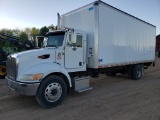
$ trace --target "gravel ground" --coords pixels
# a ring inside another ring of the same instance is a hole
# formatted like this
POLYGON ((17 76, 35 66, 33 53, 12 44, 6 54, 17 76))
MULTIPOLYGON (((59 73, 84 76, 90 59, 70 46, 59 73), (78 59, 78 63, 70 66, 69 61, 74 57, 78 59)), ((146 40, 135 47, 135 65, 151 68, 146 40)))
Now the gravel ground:
POLYGON ((152 66, 148 69, 144 71, 144 75, 142 79, 137 81, 128 79, 126 75, 120 75, 120 74, 115 77, 109 77, 105 75, 101 75, 98 79, 91 79, 91 85, 93 88, 93 90, 87 91, 82 93, 78 93, 68 94, 65 100, 60 105, 55 108, 49 109, 45 109, 39 106, 35 99, 35 97, 31 97, 20 95, 14 92, 9 90, 5 83, 5 79, 0 79, 0 120, 92 120, 150 120, 160 120, 160 59, 157 59, 156 67, 152 67, 152 66))

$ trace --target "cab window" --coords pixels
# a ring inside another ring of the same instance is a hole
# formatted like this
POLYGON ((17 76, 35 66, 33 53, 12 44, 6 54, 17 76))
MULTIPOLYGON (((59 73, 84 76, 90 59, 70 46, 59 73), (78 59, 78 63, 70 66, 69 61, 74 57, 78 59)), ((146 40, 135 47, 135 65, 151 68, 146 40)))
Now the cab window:
POLYGON ((76 38, 76 46, 78 47, 82 47, 82 35, 77 35, 76 38))
POLYGON ((71 34, 68 35, 67 46, 71 47, 74 46, 78 47, 82 47, 82 35, 77 34, 76 37, 76 43, 72 43, 72 39, 71 41, 72 37, 71 39, 71 34))

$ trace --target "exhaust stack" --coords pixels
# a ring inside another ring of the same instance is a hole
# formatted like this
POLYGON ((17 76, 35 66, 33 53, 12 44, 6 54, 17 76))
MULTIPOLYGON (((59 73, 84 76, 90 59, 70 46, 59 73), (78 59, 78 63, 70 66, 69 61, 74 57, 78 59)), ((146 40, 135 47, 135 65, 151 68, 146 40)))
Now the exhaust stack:
POLYGON ((57 29, 60 29, 60 15, 61 14, 57 13, 57 29))

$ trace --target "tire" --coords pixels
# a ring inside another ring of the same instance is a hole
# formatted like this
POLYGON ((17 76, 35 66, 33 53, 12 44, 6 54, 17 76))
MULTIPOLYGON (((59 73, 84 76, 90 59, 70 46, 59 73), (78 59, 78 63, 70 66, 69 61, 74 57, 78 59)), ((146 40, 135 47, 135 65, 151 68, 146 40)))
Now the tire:
POLYGON ((55 107, 61 103, 64 99, 66 95, 67 91, 67 87, 65 82, 62 78, 58 76, 52 75, 53 76, 49 76, 43 80, 39 87, 36 95, 36 99, 39 104, 43 107, 46 108, 50 108, 55 107))
POLYGON ((134 80, 140 80, 142 77, 143 72, 142 67, 142 65, 134 65, 132 72, 132 76, 134 80))
POLYGON ((3 79, 4 79, 7 73, 6 67, 6 63, 4 62, 0 62, 0 78, 3 79))
POLYGON ((128 65, 127 71, 128 77, 131 79, 133 79, 132 70, 133 72, 133 66, 131 64, 129 67, 128 65))

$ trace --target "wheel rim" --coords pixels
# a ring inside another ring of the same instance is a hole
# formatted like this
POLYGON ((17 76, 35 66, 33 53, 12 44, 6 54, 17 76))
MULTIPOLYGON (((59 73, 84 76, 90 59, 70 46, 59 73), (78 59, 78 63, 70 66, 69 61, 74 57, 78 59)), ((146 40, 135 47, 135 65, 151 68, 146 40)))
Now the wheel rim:
POLYGON ((0 75, 5 75, 6 73, 6 67, 4 65, 0 65, 0 75))
POLYGON ((55 82, 50 84, 46 87, 45 92, 45 96, 46 100, 50 102, 54 102, 58 100, 61 96, 62 92, 62 88, 60 84, 55 82))
POLYGON ((140 78, 142 73, 141 74, 141 69, 138 69, 137 72, 137 77, 140 78))

